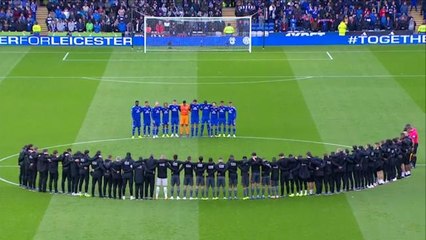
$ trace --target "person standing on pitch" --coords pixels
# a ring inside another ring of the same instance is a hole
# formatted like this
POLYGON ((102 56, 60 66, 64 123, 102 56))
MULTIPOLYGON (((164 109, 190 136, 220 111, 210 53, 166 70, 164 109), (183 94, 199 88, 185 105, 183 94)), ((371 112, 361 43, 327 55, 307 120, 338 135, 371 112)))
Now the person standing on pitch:
POLYGON ((72 184, 71 165, 72 161, 73 163, 72 152, 70 148, 69 148, 60 156, 60 160, 62 163, 62 168, 61 187, 62 191, 65 195, 65 193, 71 194, 73 192, 72 188, 72 184), (65 181, 67 184, 67 193, 65 190, 65 181))
POLYGON ((253 199, 255 198, 255 194, 257 195, 256 198, 259 199, 260 197, 260 180, 261 174, 260 176, 261 159, 259 158, 258 157, 256 153, 252 153, 252 155, 250 161, 249 161, 251 169, 251 199, 253 199))
POLYGON ((217 165, 216 163, 217 181, 216 198, 217 200, 220 194, 220 189, 222 188, 223 195, 223 199, 227 199, 226 196, 225 181, 225 177, 228 166, 224 163, 222 158, 219 158, 217 165))
POLYGON ((32 191, 36 190, 35 189, 35 179, 37 168, 36 163, 37 165, 37 151, 32 147, 31 147, 28 152, 27 158, 25 161, 26 169, 25 171, 27 175, 26 178, 28 182, 28 186, 26 187, 32 191))
POLYGON ((419 140, 418 133, 417 129, 410 124, 406 124, 405 128, 407 133, 408 133, 408 137, 412 140, 413 145, 412 146, 410 158, 410 161, 414 169, 416 167, 417 157, 418 142, 419 140))
POLYGON ((140 101, 136 100, 134 105, 131 110, 132 122, 132 138, 135 138, 135 132, 136 128, 138 132, 138 137, 141 138, 141 112, 142 110, 140 106, 139 107, 139 102, 140 101))
POLYGON ((128 152, 122 162, 122 172, 123 170, 122 179, 122 199, 125 200, 125 195, 127 184, 128 182, 129 186, 130 196, 130 200, 134 200, 133 193, 133 167, 134 161, 132 158, 130 153, 128 152))
POLYGON ((168 181, 167 174, 168 166, 169 164, 164 155, 161 155, 159 160, 156 162, 157 171, 156 188, 155 199, 158 199, 160 191, 160 187, 164 187, 163 188, 164 199, 167 200, 168 198, 167 189, 168 181))
POLYGON ((198 136, 199 122, 199 116, 200 104, 198 104, 196 99, 195 98, 191 104, 190 103, 191 119, 191 137, 198 136))
POLYGON ((143 127, 143 133, 144 137, 150 137, 151 131, 151 113, 152 109, 150 106, 148 101, 145 101, 145 104, 141 109, 143 116, 143 122, 144 120, 143 127))
POLYGON ((154 189, 155 179, 155 171, 157 166, 157 162, 154 158, 152 154, 148 159, 145 160, 145 168, 144 185, 145 199, 147 199, 152 200, 153 198, 154 189))
POLYGON ((171 114, 171 137, 177 137, 180 135, 178 135, 179 117, 180 106, 178 105, 176 100, 173 100, 172 104, 168 106, 170 110, 171 114))
POLYGON ((205 100, 203 104, 200 104, 200 106, 202 114, 201 123, 201 127, 200 136, 203 136, 205 127, 207 127, 207 136, 210 136, 210 120, 211 104, 210 104, 205 100))
POLYGON ((19 186, 23 187, 27 184, 24 185, 25 181, 26 183, 25 174, 26 176, 25 169, 25 157, 27 153, 28 149, 28 145, 25 145, 21 150, 18 157, 19 175, 19 186))
POLYGON ((100 151, 99 150, 91 161, 90 166, 91 164, 92 173, 91 171, 92 179, 92 185, 91 189, 92 197, 95 197, 95 185, 98 184, 98 193, 100 198, 104 197, 105 192, 102 192, 102 179, 105 169, 103 164, 103 160, 100 151))
POLYGON ((204 190, 205 182, 205 178, 204 174, 206 169, 206 165, 203 162, 203 157, 201 156, 200 155, 199 160, 195 165, 194 169, 196 176, 195 196, 196 201, 197 200, 199 196, 199 191, 201 191, 202 198, 204 201, 205 194, 204 190))
POLYGON ((176 199, 179 200, 180 198, 180 171, 182 170, 181 166, 182 164, 178 159, 178 155, 174 154, 176 155, 173 155, 173 160, 171 161, 169 161, 169 167, 171 171, 171 195, 170 199, 173 200, 174 198, 174 193, 175 187, 176 185, 177 194, 176 199))
POLYGON ((315 183, 316 191, 316 195, 321 195, 323 187, 324 173, 324 169, 325 165, 324 160, 321 159, 317 157, 313 157, 311 160, 311 166, 313 167, 314 173, 313 172, 315 183))
POLYGON ((161 118, 162 108, 159 103, 160 102, 155 102, 155 104, 153 108, 152 109, 151 115, 153 122, 153 138, 158 138, 160 125, 161 125, 161 118))
POLYGON ((187 159, 182 165, 181 169, 185 170, 184 171, 184 183, 183 196, 183 200, 186 200, 187 198, 187 191, 189 187, 190 195, 190 200, 193 200, 193 185, 194 169, 194 165, 191 161, 191 156, 188 156, 187 159))
POLYGON ((59 160, 58 151, 56 150, 54 150, 52 154, 49 156, 48 161, 49 182, 49 192, 52 193, 54 189, 54 193, 58 193, 58 164, 59 160), (53 190, 52 185, 52 183, 54 188, 53 190))
POLYGON ((290 182, 290 192, 289 197, 294 197, 296 192, 296 196, 300 196, 299 191, 300 191, 299 172, 300 164, 299 166, 299 162, 291 153, 288 157, 289 178, 290 182))
POLYGON ((39 172, 39 176, 38 191, 41 192, 46 192, 47 183, 48 175, 48 162, 49 154, 47 149, 44 149, 42 153, 42 154, 39 155, 37 163, 37 169, 39 172))
POLYGON ((141 201, 144 197, 144 187, 143 185, 144 181, 145 169, 145 162, 144 162, 142 157, 138 157, 140 158, 134 163, 134 172, 135 192, 135 196, 136 200, 141 199, 141 201))
POLYGON ((79 151, 77 151, 72 157, 72 159, 70 163, 70 170, 72 182, 72 195, 74 196, 78 196, 79 174, 79 169, 78 164, 79 166, 80 158, 82 157, 82 153, 79 151))
POLYGON ((285 189, 288 197, 289 194, 290 196, 290 181, 289 176, 290 174, 288 164, 288 158, 285 157, 284 153, 280 153, 279 155, 279 159, 277 162, 278 165, 280 170, 280 196, 283 197, 285 196, 285 189))
POLYGON ((227 108, 227 117, 228 133, 227 137, 231 137, 231 133, 232 135, 232 137, 236 137, 236 125, 237 111, 232 102, 229 102, 229 104, 227 108))
POLYGON ((271 198, 279 198, 278 186, 279 182, 279 178, 280 168, 277 161, 275 157, 273 157, 272 160, 271 164, 270 162, 271 168, 271 198))
POLYGON ((190 106, 186 103, 185 99, 179 107, 180 115, 180 136, 183 136, 184 132, 188 138, 189 136, 189 116, 190 106))
POLYGON ((122 162, 120 157, 118 156, 117 156, 115 161, 111 164, 111 170, 113 191, 113 198, 116 199, 117 197, 117 191, 118 193, 118 199, 121 199, 122 197, 122 162))
POLYGON ((226 120, 227 106, 224 105, 224 101, 220 101, 220 106, 218 106, 218 137, 222 136, 225 137, 226 131, 226 120))
POLYGON ((109 155, 107 159, 103 162, 104 169, 103 184, 103 191, 104 197, 106 197, 108 192, 108 198, 112 198, 112 177, 111 173, 112 159, 112 155, 109 155))
POLYGON ((241 172, 241 182, 243 189, 243 200, 248 200, 249 198, 249 194, 250 176, 250 163, 246 156, 243 156, 242 160, 240 161, 239 162, 238 166, 241 172))
POLYGON ((263 159, 261 165, 261 176, 262 194, 262 199, 265 199, 265 193, 267 190, 267 198, 271 197, 270 187, 271 183, 271 179, 270 175, 271 171, 271 166, 269 162, 265 159, 263 159))
POLYGON ((90 197, 89 193, 88 195, 89 177, 89 172, 90 160, 89 151, 85 149, 84 153, 80 159, 79 164, 78 162, 79 174, 79 194, 80 196, 83 195, 86 197, 90 197), (82 194, 83 186, 83 182, 84 184, 84 194, 82 194))
POLYGON ((235 159, 233 155, 230 155, 230 156, 227 163, 228 177, 228 186, 229 184, 228 191, 228 198, 231 199, 232 199, 232 194, 234 199, 237 199, 238 187, 237 189, 238 181, 238 163, 235 159))
POLYGON ((170 109, 167 102, 164 102, 162 109, 161 107, 162 129, 162 137, 168 137, 170 136, 169 133, 170 113, 170 109))
POLYGON ((207 165, 206 163, 207 179, 207 185, 205 189, 205 196, 207 200, 209 196, 209 190, 211 187, 212 193, 212 198, 215 199, 215 181, 216 165, 213 161, 213 158, 209 158, 207 165))
MULTIPOLYGON (((334 194, 334 188, 333 169, 332 160, 330 156, 328 154, 324 154, 323 156, 324 164, 324 193, 328 195, 333 194, 334 194)), ((361 165, 359 165, 359 182, 358 182, 360 185, 360 181, 362 169, 361 165)), ((357 172, 355 172, 355 183, 356 185, 357 177, 357 172)), ((357 164, 354 165, 357 166, 357 164)), ((355 169, 357 168, 356 166, 355 169)))

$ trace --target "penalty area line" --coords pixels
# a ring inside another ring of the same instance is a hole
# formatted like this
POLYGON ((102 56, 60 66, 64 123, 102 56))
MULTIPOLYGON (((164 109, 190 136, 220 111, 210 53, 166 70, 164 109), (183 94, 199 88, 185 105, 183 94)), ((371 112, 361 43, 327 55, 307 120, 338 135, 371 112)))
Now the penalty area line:
POLYGON ((66 61, 67 58, 69 54, 69 52, 67 52, 63 58, 62 61, 66 61))
POLYGON ((326 53, 330 59, 331 60, 333 60, 333 58, 329 52, 327 51, 326 53))

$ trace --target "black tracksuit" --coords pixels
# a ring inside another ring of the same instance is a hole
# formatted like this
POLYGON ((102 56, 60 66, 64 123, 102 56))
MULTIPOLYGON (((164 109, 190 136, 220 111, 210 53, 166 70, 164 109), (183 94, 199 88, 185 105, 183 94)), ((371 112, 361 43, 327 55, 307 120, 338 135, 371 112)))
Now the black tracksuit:
POLYGON ((295 192, 295 186, 296 188, 296 192, 299 192, 300 190, 299 177, 299 162, 293 157, 289 157, 288 160, 289 177, 290 183, 290 194, 296 193, 295 192))
POLYGON ((71 165, 72 161, 73 163, 73 157, 72 159, 71 153, 65 152, 60 156, 60 160, 62 163, 62 169, 61 188, 63 193, 66 193, 65 188, 65 182, 67 182, 67 191, 70 195, 71 192, 73 192, 72 187, 71 167, 71 165))
POLYGON ((346 163, 346 170, 344 175, 344 179, 343 184, 344 182, 343 188, 347 191, 353 190, 354 188, 354 180, 353 176, 354 168, 354 164, 356 156, 356 152, 354 150, 353 152, 348 155, 347 154, 346 163))
POLYGON ((35 180, 37 173, 37 156, 38 156, 37 152, 30 150, 25 160, 25 166, 26 170, 25 170, 27 178, 26 176, 26 178, 28 182, 28 188, 34 190, 35 190, 35 184, 36 186, 35 180))
POLYGON ((316 194, 318 195, 322 193, 324 178, 325 173, 324 172, 325 164, 324 160, 316 157, 315 157, 311 159, 310 163, 313 170, 314 179, 316 188, 316 194))
POLYGON ((122 196, 125 196, 126 187, 128 182, 129 186, 130 195, 133 196, 133 168, 134 160, 129 157, 122 161, 122 172, 123 170, 122 179, 122 196))
POLYGON ((354 164, 353 170, 355 171, 353 172, 355 184, 355 189, 359 190, 365 187, 363 180, 363 169, 364 153, 362 149, 359 149, 355 151, 354 164))
POLYGON ((93 198, 95 195, 95 186, 97 182, 98 184, 98 191, 99 197, 103 197, 105 193, 102 190, 102 178, 105 170, 102 158, 98 156, 93 159, 92 160, 90 164, 92 171, 92 185, 91 190, 93 198))
POLYGON ((49 155, 47 152, 39 155, 37 163, 37 169, 39 173, 39 182, 38 184, 39 192, 46 192, 48 175, 48 161, 49 155))
POLYGON ((341 186, 342 188, 343 177, 346 170, 346 155, 342 152, 331 155, 332 162, 333 168, 334 178, 335 189, 338 193, 342 190, 341 186))
POLYGON ((112 198, 112 191, 111 193, 112 187, 112 178, 111 169, 112 163, 111 159, 106 159, 103 164, 104 168, 103 185, 103 190, 102 192, 104 196, 105 198, 108 192, 108 198, 112 198))
POLYGON ((300 190, 303 190, 307 191, 307 180, 311 178, 310 171, 309 166, 310 168, 310 159, 306 158, 300 158, 299 160, 298 158, 299 166, 299 174, 300 190))
POLYGON ((90 157, 86 154, 80 158, 79 164, 78 162, 79 174, 79 192, 82 192, 83 184, 84 182, 84 192, 86 193, 88 192, 89 182, 89 171, 90 161, 91 163, 90 157))
POLYGON ((119 199, 121 199, 122 193, 122 177, 121 173, 122 167, 122 162, 120 161, 113 161, 111 165, 112 184, 113 188, 113 198, 116 199, 117 197, 117 191, 119 199))
POLYGON ((144 184, 144 188, 145 198, 147 199, 148 197, 152 199, 153 198, 155 182, 155 170, 157 166, 157 162, 155 159, 151 158, 145 160, 145 169, 144 184))
POLYGON ((26 180, 25 163, 25 157, 27 154, 27 149, 23 148, 25 149, 22 149, 18 157, 19 175, 19 185, 22 186, 26 186, 26 180))
POLYGON ((58 164, 60 159, 59 158, 56 154, 52 154, 48 159, 48 163, 49 181, 49 191, 52 192, 58 193, 58 164), (53 184, 53 189, 52 187, 53 184))
POLYGON ((143 160, 139 160, 134 163, 134 172, 135 192, 135 198, 138 199, 143 199, 144 197, 144 182, 145 168, 145 164, 143 160))
POLYGON ((289 162, 288 158, 282 157, 277 161, 280 171, 280 195, 283 197, 285 194, 285 189, 287 194, 290 194, 290 181, 289 177, 290 175, 289 162))
POLYGON ((324 192, 333 194, 335 190, 334 185, 333 168, 332 159, 331 157, 327 155, 328 156, 324 156, 324 192))

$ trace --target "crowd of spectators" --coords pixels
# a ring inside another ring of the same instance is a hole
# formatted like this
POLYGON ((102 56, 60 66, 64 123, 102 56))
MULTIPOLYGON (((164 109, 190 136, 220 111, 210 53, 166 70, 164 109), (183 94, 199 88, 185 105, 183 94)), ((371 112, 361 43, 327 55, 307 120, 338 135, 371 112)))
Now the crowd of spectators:
POLYGON ((253 23, 256 28, 261 29, 265 26, 272 26, 273 31, 277 32, 292 31, 336 31, 339 24, 342 20, 347 20, 348 31, 381 30, 415 30, 415 24, 414 19, 410 16, 412 11, 417 11, 417 0, 408 1, 404 0, 338 0, 334 1, 328 0, 298 0, 294 1, 278 0, 239 0, 236 4, 235 12, 236 16, 253 16, 253 23))
POLYGON ((33 25, 36 19, 37 5, 35 1, 25 0, 0 0, 0 31, 31 31, 33 25))
MULTIPOLYGON (((222 8, 223 0, 182 0, 178 3, 173 0, 138 0, 130 1, 108 0, 50 0, 47 6, 49 14, 46 20, 46 26, 50 32, 85 32, 140 32, 143 30, 144 16, 173 17, 217 17, 222 16, 222 8)), ((155 29, 157 23, 154 23, 150 28, 155 29)))

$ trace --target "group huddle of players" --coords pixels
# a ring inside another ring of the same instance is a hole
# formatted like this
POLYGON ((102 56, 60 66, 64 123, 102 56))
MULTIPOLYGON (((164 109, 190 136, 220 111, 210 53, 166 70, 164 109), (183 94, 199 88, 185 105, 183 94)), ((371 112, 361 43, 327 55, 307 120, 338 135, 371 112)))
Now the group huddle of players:
POLYGON ((269 161, 252 152, 251 156, 236 160, 232 154, 225 163, 221 157, 215 163, 211 157, 206 163, 201 155, 195 163, 190 156, 184 161, 179 161, 176 154, 171 161, 162 155, 156 160, 152 155, 146 159, 134 160, 129 152, 124 159, 117 157, 114 161, 111 155, 104 158, 99 150, 92 158, 87 151, 74 153, 69 149, 60 155, 56 150, 50 155, 47 149, 40 152, 32 145, 25 145, 18 158, 20 169, 19 181, 21 186, 34 191, 46 192, 48 184, 50 193, 58 193, 59 161, 62 167, 61 191, 65 193, 79 196, 95 196, 95 188, 98 184, 98 197, 126 199, 126 188, 130 193, 130 199, 158 199, 162 187, 164 199, 210 199, 217 199, 221 196, 226 199, 238 199, 238 175, 240 175, 243 192, 243 199, 273 198, 340 193, 344 191, 360 190, 370 188, 410 176, 412 167, 416 166, 416 155, 418 143, 418 132, 408 124, 399 138, 389 139, 372 145, 354 146, 352 150, 340 150, 318 157, 308 152, 305 156, 298 156, 279 154, 278 159, 274 157, 269 161), (170 196, 167 188, 169 181, 169 170, 171 174, 171 187, 170 196), (181 172, 183 172, 183 195, 181 191, 181 172), (87 193, 91 177, 91 195, 87 193), (154 183, 156 179, 156 186, 154 198, 154 183), (35 187, 38 174, 38 188, 35 187), (228 195, 225 189, 228 185, 228 195))
POLYGON ((189 124, 191 129, 191 137, 204 136, 205 125, 207 129, 207 136, 215 137, 236 137, 236 122, 237 113, 236 109, 230 101, 227 107, 222 100, 218 106, 215 102, 209 103, 206 101, 199 103, 195 100, 188 105, 185 100, 179 106, 176 100, 173 100, 172 104, 164 103, 162 107, 159 102, 155 102, 155 106, 151 107, 148 101, 145 101, 144 106, 139 106, 139 101, 135 101, 135 105, 131 108, 132 124, 132 138, 135 138, 136 130, 139 138, 142 138, 141 133, 141 120, 143 116, 143 137, 151 137, 151 124, 153 128, 152 133, 153 138, 159 138, 160 127, 162 127, 162 137, 177 137, 185 135, 189 137, 189 124), (199 133, 199 126, 201 124, 201 128, 199 133), (200 111, 201 112, 201 123, 200 121, 200 111), (171 126, 171 132, 168 131, 171 126))

